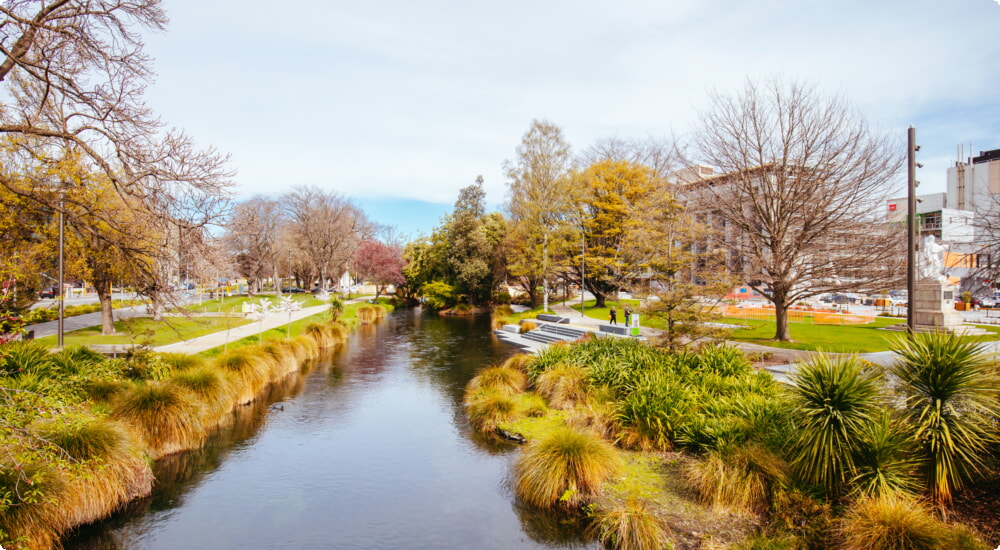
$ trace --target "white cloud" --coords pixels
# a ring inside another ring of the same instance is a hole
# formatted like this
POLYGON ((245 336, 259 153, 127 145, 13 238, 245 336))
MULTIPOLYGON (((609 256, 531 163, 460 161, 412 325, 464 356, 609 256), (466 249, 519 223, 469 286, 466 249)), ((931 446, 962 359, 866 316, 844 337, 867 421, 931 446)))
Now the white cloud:
POLYGON ((1000 51, 995 35, 1000 23, 1000 10, 981 0, 802 3, 789 0, 753 2, 565 1, 471 3, 436 0, 428 2, 355 2, 304 0, 278 10, 273 2, 243 1, 239 8, 188 1, 170 3, 172 22, 167 33, 148 39, 161 76, 150 95, 152 104, 170 124, 184 127, 198 139, 232 153, 246 192, 266 192, 303 182, 321 183, 358 197, 398 197, 452 202, 459 189, 483 173, 491 200, 503 198, 502 160, 510 157, 532 118, 546 118, 562 126, 578 151, 603 136, 638 137, 685 133, 706 101, 707 89, 736 90, 745 78, 777 74, 817 82, 824 90, 845 92, 875 124, 898 131, 916 123, 928 162, 922 178, 931 186, 942 176, 957 143, 973 140, 987 148, 1000 147, 1000 103, 994 99, 1000 76, 992 67, 1000 51))

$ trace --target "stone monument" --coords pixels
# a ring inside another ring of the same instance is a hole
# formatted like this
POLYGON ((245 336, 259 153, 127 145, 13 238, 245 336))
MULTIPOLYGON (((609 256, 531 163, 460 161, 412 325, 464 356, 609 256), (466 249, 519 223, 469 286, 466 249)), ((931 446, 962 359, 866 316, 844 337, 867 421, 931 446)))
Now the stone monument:
POLYGON ((919 332, 944 331, 960 334, 968 334, 978 331, 974 328, 965 326, 963 317, 955 308, 955 285, 949 282, 943 274, 943 265, 941 255, 944 249, 931 235, 921 240, 918 262, 918 271, 919 279, 916 284, 915 295, 910 298, 910 307, 914 307, 914 329, 919 332))

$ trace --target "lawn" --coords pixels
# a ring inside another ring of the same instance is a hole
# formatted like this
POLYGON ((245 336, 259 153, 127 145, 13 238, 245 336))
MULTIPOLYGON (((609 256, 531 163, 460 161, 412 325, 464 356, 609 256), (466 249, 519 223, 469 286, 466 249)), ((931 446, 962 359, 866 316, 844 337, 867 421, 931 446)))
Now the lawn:
MULTIPOLYGON (((273 306, 279 303, 278 297, 271 295, 255 296, 251 297, 242 295, 240 296, 232 296, 219 299, 205 299, 188 304, 181 309, 192 312, 198 313, 219 312, 242 313, 242 306, 246 303, 259 303, 261 299, 269 299, 273 306)), ((299 302, 302 308, 323 305, 325 302, 316 298, 310 294, 292 294, 295 300, 299 302)))
MULTIPOLYGON (((889 340, 902 334, 878 329, 891 325, 905 323, 905 318, 876 317, 873 323, 865 325, 816 325, 811 323, 811 317, 804 323, 793 322, 788 325, 793 342, 777 342, 772 340, 776 331, 776 323, 772 321, 746 320, 734 318, 722 318, 720 322, 746 327, 734 329, 728 339, 732 340, 785 349, 834 352, 839 353, 863 353, 889 350, 889 340)), ((627 304, 638 310, 638 300, 608 301, 606 308, 593 308, 594 300, 585 302, 587 316, 607 321, 610 306, 615 306, 618 313, 618 322, 623 323, 622 307, 627 304)), ((1000 339, 1000 327, 989 325, 982 325, 991 335, 977 337, 982 341, 991 341, 1000 339)), ((664 324, 662 320, 644 316, 640 318, 642 326, 657 329, 663 328, 664 324)), ((579 311, 580 305, 575 303, 572 308, 579 311)))
MULTIPOLYGON (((155 347, 201 336, 248 324, 253 321, 242 317, 202 317, 196 318, 170 317, 165 321, 157 322, 148 317, 139 317, 115 322, 115 331, 121 334, 102 336, 100 325, 65 333, 64 338, 64 346, 88 345, 131 344, 140 344, 155 347)), ((57 336, 49 336, 36 340, 47 347, 54 348, 57 344, 57 336)))

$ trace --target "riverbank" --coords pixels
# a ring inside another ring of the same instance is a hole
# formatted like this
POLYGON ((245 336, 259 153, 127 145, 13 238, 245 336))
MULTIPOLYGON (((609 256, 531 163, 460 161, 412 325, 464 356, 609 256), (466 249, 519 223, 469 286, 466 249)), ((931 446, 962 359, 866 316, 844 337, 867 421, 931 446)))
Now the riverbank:
MULTIPOLYGON (((133 499, 149 494, 153 483, 149 460, 200 447, 211 433, 231 420, 233 411, 259 398, 273 385, 304 368, 320 353, 344 342, 349 330, 342 322, 309 323, 297 337, 234 348, 211 359, 185 353, 139 352, 126 359, 105 359, 79 348, 52 355, 36 344, 19 342, 17 356, 26 360, 0 382, 8 406, 2 431, 4 452, 0 473, 0 489, 8 496, 0 506, 0 542, 6 549, 44 549, 56 546, 61 534, 79 525, 96 521, 133 499), (38 400, 29 402, 17 398, 22 391, 32 391, 38 400)), ((367 304, 348 305, 370 321, 383 317, 389 308, 367 304)), ((188 350, 210 345, 203 340, 188 350)))
MULTIPOLYGON (((480 432, 528 442, 512 469, 513 484, 519 500, 535 507, 562 509, 588 517, 595 536, 614 549, 625 536, 641 535, 645 542, 635 547, 718 548, 744 549, 767 547, 842 547, 843 537, 883 536, 884 531, 910 537, 910 529, 922 529, 932 546, 987 550, 986 538, 1000 537, 995 523, 962 507, 952 508, 943 522, 920 495, 932 490, 923 485, 910 457, 920 454, 919 441, 908 439, 914 428, 897 422, 881 428, 896 447, 880 449, 878 463, 865 462, 871 442, 860 433, 847 434, 860 451, 840 487, 812 479, 794 450, 818 437, 809 424, 809 406, 810 392, 823 389, 786 387, 751 366, 744 355, 733 348, 713 346, 696 353, 671 354, 658 351, 637 341, 600 338, 552 345, 535 356, 517 356, 500 367, 485 367, 467 387, 465 401, 470 422, 480 432), (874 470, 879 476, 892 475, 887 485, 864 484, 874 470), (908 515, 904 520, 892 515, 902 508, 908 515), (867 528, 861 519, 874 522, 867 528)), ((854 357, 833 358, 838 370, 862 373, 865 365, 854 357)), ((803 376, 821 376, 824 362, 814 359, 815 365, 803 367, 803 376)), ((907 404, 874 399, 869 406, 886 410, 907 404)), ((854 419, 876 426, 875 415, 854 419)), ((871 379, 872 391, 884 391, 876 379, 871 379)), ((968 490, 958 501, 978 494, 968 490)), ((906 410, 892 412, 904 418, 906 410)), ((827 383, 837 391, 836 380, 827 383)), ((996 471, 987 480, 998 480, 996 471)))

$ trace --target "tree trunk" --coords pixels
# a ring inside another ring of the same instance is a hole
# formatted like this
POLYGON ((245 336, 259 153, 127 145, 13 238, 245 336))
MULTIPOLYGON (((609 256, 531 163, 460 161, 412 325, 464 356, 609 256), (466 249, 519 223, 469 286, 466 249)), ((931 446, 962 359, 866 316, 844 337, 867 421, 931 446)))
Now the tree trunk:
POLYGON ((788 342, 792 341, 790 335, 788 323, 788 302, 786 296, 782 293, 775 292, 771 302, 775 305, 776 325, 775 341, 779 341, 788 342))
POLYGON ((164 317, 163 314, 165 309, 162 294, 158 291, 151 294, 152 321, 163 321, 164 317))
POLYGON ((102 335, 111 335, 115 333, 113 314, 112 296, 109 282, 100 281, 96 281, 96 287, 101 309, 101 317, 102 335))
POLYGON ((592 294, 594 295, 595 299, 595 303, 594 308, 602 308, 606 307, 606 298, 605 294, 596 291, 592 289, 589 289, 592 294))
POLYGON ((275 264, 273 275, 276 296, 282 296, 281 282, 278 274, 277 261, 275 264))

